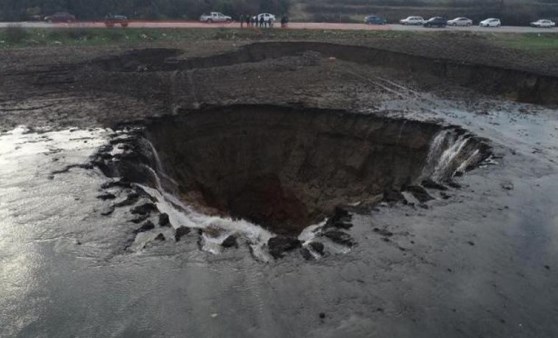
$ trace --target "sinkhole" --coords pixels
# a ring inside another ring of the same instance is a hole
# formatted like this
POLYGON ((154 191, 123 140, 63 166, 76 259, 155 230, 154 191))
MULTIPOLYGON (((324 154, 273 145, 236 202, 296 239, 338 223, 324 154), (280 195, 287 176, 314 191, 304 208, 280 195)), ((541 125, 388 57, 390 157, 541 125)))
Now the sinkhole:
POLYGON ((160 189, 204 213, 248 220, 278 234, 297 235, 307 226, 318 223, 333 213, 337 205, 370 204, 378 202, 387 191, 400 191, 427 180, 445 184, 455 175, 471 169, 488 156, 489 147, 485 141, 460 128, 431 123, 338 111, 314 109, 299 109, 258 105, 254 106, 235 106, 188 112, 156 119, 144 124, 141 130, 125 141, 124 152, 101 165, 110 176, 119 176, 128 180, 160 189))

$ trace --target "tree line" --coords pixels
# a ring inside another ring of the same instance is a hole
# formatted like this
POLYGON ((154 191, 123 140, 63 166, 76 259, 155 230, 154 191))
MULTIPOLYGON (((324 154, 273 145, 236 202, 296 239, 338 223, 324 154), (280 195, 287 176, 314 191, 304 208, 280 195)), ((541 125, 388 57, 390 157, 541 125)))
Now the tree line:
POLYGON ((109 13, 126 15, 131 18, 140 19, 196 19, 203 13, 207 13, 211 11, 219 11, 237 18, 242 14, 249 14, 254 15, 261 12, 269 12, 278 15, 287 14, 290 6, 290 0, 1 0, 0 5, 0 21, 14 21, 27 20, 53 14, 53 13, 63 11, 69 12, 74 15, 80 20, 100 19, 109 13))

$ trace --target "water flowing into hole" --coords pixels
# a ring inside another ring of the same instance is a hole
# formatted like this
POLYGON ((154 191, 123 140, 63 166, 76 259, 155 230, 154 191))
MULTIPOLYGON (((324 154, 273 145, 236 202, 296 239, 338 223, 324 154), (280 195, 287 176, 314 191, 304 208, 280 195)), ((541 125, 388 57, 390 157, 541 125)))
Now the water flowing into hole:
MULTIPOLYGON (((442 183, 450 179, 455 173, 467 170, 487 156, 488 146, 481 140, 459 128, 443 127, 433 123, 375 117, 338 111, 310 110, 298 110, 268 106, 243 106, 194 112, 152 121, 127 141, 127 154, 102 164, 110 176, 119 176, 158 192, 162 198, 185 214, 199 213, 211 217, 243 220, 277 234, 298 235, 308 226, 322 222, 340 205, 360 204, 372 204, 381 200, 385 191, 403 189, 429 179, 442 183)), ((191 219, 177 222, 197 222, 191 219)))

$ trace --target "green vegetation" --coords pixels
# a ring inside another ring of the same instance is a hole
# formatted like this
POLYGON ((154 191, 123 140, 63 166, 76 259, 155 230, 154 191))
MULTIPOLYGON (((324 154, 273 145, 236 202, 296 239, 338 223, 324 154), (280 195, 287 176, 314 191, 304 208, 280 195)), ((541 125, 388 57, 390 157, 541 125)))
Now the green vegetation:
POLYGON ((26 30, 16 25, 10 25, 4 30, 3 35, 5 41, 10 44, 18 44, 22 43, 28 39, 29 39, 30 33, 26 30))
POLYGON ((9 38, 14 28, 0 29, 0 48, 70 45, 82 46, 87 45, 124 44, 129 45, 162 42, 175 42, 213 40, 249 41, 254 40, 314 40, 327 41, 351 39, 364 39, 372 37, 391 39, 395 39, 421 33, 398 31, 353 31, 319 30, 243 29, 228 29, 223 28, 217 29, 202 28, 198 29, 140 29, 68 28, 24 29, 17 26, 16 30, 23 31, 16 33, 22 38, 14 39, 9 38))
POLYGON ((375 40, 385 40, 412 39, 424 37, 436 37, 446 40, 451 39, 451 35, 458 34, 506 48, 518 49, 523 51, 542 52, 547 51, 558 52, 558 35, 550 33, 516 34, 502 34, 461 32, 463 33, 447 32, 377 31, 324 30, 266 29, 259 30, 253 29, 211 29, 207 28, 193 29, 138 29, 70 28, 60 28, 26 29, 16 26, 0 29, 0 49, 41 46, 52 46, 141 45, 156 43, 181 43, 189 41, 209 41, 214 40, 237 41, 286 40, 345 41, 363 42, 375 40))
POLYGON ((544 34, 531 33, 527 34, 498 34, 493 36, 492 39, 495 43, 501 46, 515 49, 537 53, 538 52, 547 52, 554 53, 554 55, 558 55, 558 36, 555 34, 544 34))

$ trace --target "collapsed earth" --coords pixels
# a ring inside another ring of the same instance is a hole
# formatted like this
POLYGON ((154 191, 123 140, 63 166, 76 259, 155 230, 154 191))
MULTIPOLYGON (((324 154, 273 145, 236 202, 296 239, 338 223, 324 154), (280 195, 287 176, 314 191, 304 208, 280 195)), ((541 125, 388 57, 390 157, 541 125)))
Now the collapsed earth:
POLYGON ((558 63, 552 51, 548 55, 500 44, 483 34, 445 33, 391 35, 381 32, 350 39, 333 36, 265 41, 233 38, 107 45, 0 48, 0 282, 0 333, 7 336, 208 336, 412 337, 457 336, 545 337, 557 335, 558 295, 558 211, 553 207, 558 197, 558 63))

